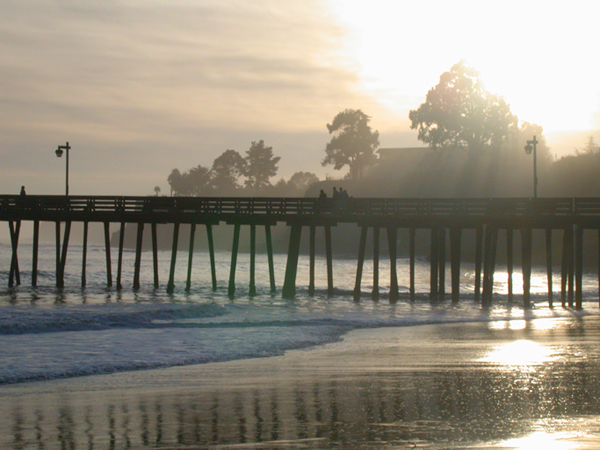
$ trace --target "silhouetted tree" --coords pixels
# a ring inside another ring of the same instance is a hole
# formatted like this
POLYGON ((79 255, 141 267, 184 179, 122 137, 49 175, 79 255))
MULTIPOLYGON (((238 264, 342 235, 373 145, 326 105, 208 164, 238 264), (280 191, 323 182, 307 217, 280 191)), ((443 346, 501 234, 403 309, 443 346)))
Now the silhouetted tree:
POLYGON ((271 185, 269 179, 277 174, 278 167, 277 164, 281 158, 273 156, 272 147, 266 147, 263 140, 256 142, 252 142, 250 149, 246 152, 247 156, 245 158, 246 165, 244 175, 248 178, 245 182, 246 187, 257 192, 262 190, 271 185))
POLYGON ((511 112, 509 106, 502 97, 491 94, 485 90, 477 72, 462 61, 452 66, 450 71, 442 73, 438 84, 427 93, 426 102, 420 105, 418 109, 410 111, 411 129, 418 129, 418 139, 434 148, 463 148, 468 150, 470 156, 477 156, 485 149, 499 146, 505 141, 512 127, 516 125, 518 119, 511 112))
POLYGON ((158 196, 159 196, 160 192, 161 192, 161 188, 159 186, 155 186, 154 189, 155 195, 158 196))
POLYGON ((576 148, 575 147, 575 151, 576 155, 585 154, 587 154, 600 153, 600 146, 597 145, 594 139, 594 135, 588 136, 588 140, 584 148, 580 150, 576 148))
POLYGON ((318 178, 315 174, 308 172, 295 172, 288 181, 282 178, 274 186, 275 195, 280 196, 287 196, 292 197, 303 196, 312 184, 319 182, 318 178))
POLYGON ((339 170, 348 165, 350 169, 350 179, 362 179, 365 167, 374 163, 378 159, 374 153, 379 145, 379 131, 372 131, 369 125, 370 118, 360 110, 347 109, 335 116, 332 123, 327 125, 328 132, 334 135, 325 148, 326 156, 322 162, 322 166, 333 165, 335 170, 339 170))
POLYGON ((241 176, 246 172, 246 162, 242 156, 236 151, 231 149, 226 151, 214 160, 211 171, 212 175, 212 184, 215 190, 218 195, 230 195, 236 192, 240 187, 239 181, 241 176))
POLYGON ((177 169, 173 169, 167 180, 170 186, 171 190, 171 195, 180 196, 187 196, 191 195, 191 186, 187 177, 187 173, 182 173, 177 169))
POLYGON ((185 175, 190 188, 189 195, 196 196, 205 196, 211 194, 213 190, 211 183, 211 176, 210 169, 201 165, 199 165, 189 170, 190 171, 185 175))
POLYGON ((295 191, 302 194, 313 184, 318 182, 319 178, 315 174, 308 172, 304 172, 300 171, 293 174, 289 180, 287 184, 295 191))

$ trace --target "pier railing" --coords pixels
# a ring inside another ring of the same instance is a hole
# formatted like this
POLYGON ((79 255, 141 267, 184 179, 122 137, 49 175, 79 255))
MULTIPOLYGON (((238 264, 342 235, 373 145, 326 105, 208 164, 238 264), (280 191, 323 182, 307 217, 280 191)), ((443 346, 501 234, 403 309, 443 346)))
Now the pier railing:
POLYGON ((196 221, 203 217, 221 220, 234 216, 248 215, 285 221, 297 216, 312 216, 317 215, 333 217, 340 221, 352 221, 366 217, 384 217, 439 218, 458 217, 462 218, 545 219, 551 218, 564 219, 600 219, 600 198, 490 198, 431 199, 403 198, 351 198, 347 199, 289 198, 182 197, 67 196, 20 196, 0 195, 0 220, 45 220, 64 219, 68 215, 74 220, 105 221, 108 216, 134 221, 152 219, 158 222, 172 222, 175 218, 182 222, 196 221))

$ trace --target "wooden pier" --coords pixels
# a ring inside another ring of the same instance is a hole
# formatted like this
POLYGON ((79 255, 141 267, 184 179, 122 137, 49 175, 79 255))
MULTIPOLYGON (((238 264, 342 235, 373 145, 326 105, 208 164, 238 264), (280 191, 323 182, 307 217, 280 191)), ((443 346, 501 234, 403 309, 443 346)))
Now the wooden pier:
POLYGON ((56 287, 63 288, 71 225, 81 221, 84 231, 81 285, 85 287, 88 224, 94 222, 103 224, 105 241, 107 286, 113 287, 110 241, 110 224, 119 224, 116 289, 122 289, 122 261, 125 225, 133 224, 137 226, 133 289, 139 289, 143 233, 149 224, 152 240, 154 287, 159 288, 157 224, 173 224, 172 251, 166 290, 173 292, 180 225, 190 225, 190 239, 186 289, 190 290, 195 233, 197 225, 206 226, 213 288, 217 290, 213 235, 213 227, 222 223, 234 225, 228 293, 233 298, 235 294, 235 278, 241 226, 250 226, 250 295, 256 294, 255 277, 256 238, 257 227, 265 227, 271 293, 276 293, 271 226, 284 222, 290 227, 286 269, 282 290, 283 297, 293 298, 296 292, 296 280, 302 229, 309 228, 309 295, 315 292, 315 237, 318 228, 324 231, 327 274, 327 293, 334 293, 332 234, 338 224, 351 223, 360 227, 354 297, 359 300, 368 232, 373 232, 373 299, 379 299, 379 266, 381 233, 386 232, 390 262, 390 283, 389 300, 394 303, 399 297, 396 262, 397 256, 396 246, 399 229, 408 230, 410 267, 409 299, 415 299, 415 267, 417 230, 426 231, 429 239, 430 285, 429 297, 433 302, 446 298, 446 261, 450 262, 452 302, 459 302, 461 255, 464 246, 463 235, 466 230, 475 230, 475 299, 486 305, 491 303, 499 232, 506 233, 509 301, 512 301, 513 239, 515 232, 520 233, 523 282, 523 306, 531 307, 532 233, 536 229, 545 231, 545 242, 549 305, 553 306, 552 268, 552 237, 554 232, 562 233, 561 282, 561 305, 582 308, 584 230, 600 230, 600 198, 405 199, 365 198, 336 199, 294 198, 241 198, 60 196, 22 196, 0 195, 0 220, 8 223, 12 247, 8 286, 20 285, 18 252, 21 222, 33 222, 32 286, 37 285, 39 233, 40 222, 54 222, 56 230, 56 287))

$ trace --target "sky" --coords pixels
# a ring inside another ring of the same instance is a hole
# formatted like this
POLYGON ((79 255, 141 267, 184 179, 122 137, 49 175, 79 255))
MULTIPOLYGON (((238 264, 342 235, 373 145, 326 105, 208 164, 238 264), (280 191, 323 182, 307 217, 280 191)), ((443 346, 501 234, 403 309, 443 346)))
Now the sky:
POLYGON ((253 141, 264 140, 281 159, 278 177, 288 178, 296 171, 311 171, 321 178, 346 174, 320 165, 329 136, 326 125, 342 109, 360 109, 371 117, 371 126, 380 132, 381 147, 421 146, 409 124, 408 112, 423 103, 428 90, 438 83, 440 75, 462 59, 478 71, 487 90, 504 97, 520 120, 541 124, 553 153, 560 157, 584 146, 590 134, 600 143, 600 64, 597 49, 600 2, 594 0, 561 2, 523 0, 509 1, 302 0, 168 0, 2 0, 0 8, 0 193, 17 194, 24 184, 29 194, 62 194, 65 190, 65 157, 58 159, 54 152, 58 145, 70 144, 69 179, 70 195, 153 195, 155 185, 168 194, 167 178, 172 169, 187 170, 199 164, 208 166, 227 149, 234 149, 244 156, 253 141))

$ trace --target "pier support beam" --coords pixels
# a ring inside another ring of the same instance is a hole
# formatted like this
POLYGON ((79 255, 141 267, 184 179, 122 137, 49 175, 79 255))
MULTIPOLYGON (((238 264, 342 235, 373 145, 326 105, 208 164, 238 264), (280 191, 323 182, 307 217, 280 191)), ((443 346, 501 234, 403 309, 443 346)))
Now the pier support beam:
POLYGON ((373 229, 373 280, 372 299, 376 301, 379 299, 379 258, 380 236, 380 228, 376 225, 373 229))
POLYGON ((180 225, 179 222, 175 222, 173 230, 172 247, 171 258, 170 265, 169 278, 167 285, 167 293, 174 293, 174 283, 176 264, 178 245, 179 229, 180 225))
POLYGON ((13 221, 9 221, 10 235, 11 239, 12 251, 11 261, 8 286, 13 287, 16 281, 16 285, 20 285, 20 274, 18 260, 18 243, 20 231, 21 223, 20 219, 16 223, 16 225, 13 221))
POLYGON ((316 230, 316 226, 311 225, 309 229, 309 277, 308 296, 314 296, 315 290, 315 262, 316 230))
POLYGON ((235 278, 237 261, 237 257, 239 246, 239 242, 241 226, 240 224, 235 224, 234 228, 231 259, 230 272, 228 288, 228 297, 233 298, 235 294, 235 278))
POLYGON ((521 229, 522 251, 522 263, 523 285, 523 306, 526 310, 531 308, 531 296, 530 292, 531 284, 532 262, 532 229, 528 227, 521 229))
POLYGON ((251 223, 250 228, 250 269, 249 292, 249 296, 256 296, 256 283, 255 279, 256 265, 256 225, 251 223))
POLYGON ((81 283, 81 287, 84 288, 87 282, 86 274, 87 262, 87 250, 88 236, 89 222, 84 221, 83 226, 83 237, 82 260, 81 283))
POLYGON ((331 226, 326 224, 325 229, 325 237, 326 255, 327 277, 327 293, 328 297, 332 297, 334 293, 333 274, 333 262, 332 245, 331 226))
POLYGON ((207 237, 208 241, 210 263, 211 269, 212 291, 216 291, 217 289, 216 264, 215 259, 214 243, 212 229, 212 224, 206 224, 207 237))
POLYGON ((153 276, 154 288, 158 288, 159 286, 158 260, 158 255, 157 232, 157 224, 154 222, 152 222, 151 225, 152 250, 153 262, 153 276))
POLYGON ((432 226, 430 236, 430 301, 434 302, 438 302, 439 270, 439 230, 432 226))
POLYGON ((134 271, 133 290, 140 290, 140 282, 141 262, 141 258, 143 246, 143 239, 144 223, 140 221, 137 225, 136 248, 134 267, 134 271))
POLYGON ((576 229, 575 240, 575 308, 579 310, 582 309, 583 289, 583 239, 584 229, 578 225, 576 229))
POLYGON ((195 238, 196 224, 192 223, 190 226, 189 251, 188 249, 188 265, 187 272, 186 289, 185 287, 186 292, 190 292, 191 288, 191 280, 193 263, 194 249, 194 242, 195 238))
POLYGON ((110 244, 110 222, 104 222, 105 251, 106 263, 107 285, 108 288, 111 288, 113 283, 112 280, 112 270, 110 244))
POLYGON ((409 231, 409 287, 410 301, 415 301, 415 271, 416 247, 415 243, 416 239, 416 228, 410 228, 409 231))
MULTIPOLYGON (((126 224, 122 221, 120 225, 119 238, 119 242, 117 264, 117 270, 116 289, 121 291, 122 287, 122 264, 123 254, 124 238, 125 228, 126 224)), ((137 257, 137 251, 136 253, 136 259, 137 257)))
POLYGON ((513 292, 513 272, 514 268, 513 257, 513 240, 514 232, 512 228, 507 228, 506 233, 506 243, 507 247, 506 251, 507 257, 507 279, 508 299, 508 303, 512 304, 514 299, 513 292))
POLYGON ((442 301, 445 300, 445 292, 446 258, 446 229, 442 227, 438 230, 439 240, 438 245, 439 243, 438 258, 439 256, 438 265, 438 301, 442 301))
POLYGON ((482 305, 487 306, 491 305, 493 296, 493 285, 495 266, 498 229, 495 227, 488 225, 485 230, 484 245, 484 258, 483 265, 484 269, 483 276, 483 282, 482 305))
POLYGON ((298 224, 292 224, 291 227, 290 238, 288 250, 288 255, 283 289, 282 290, 282 297, 290 299, 294 298, 296 291, 296 282, 297 268, 299 255, 301 235, 302 226, 298 224))
POLYGON ((39 220, 35 220, 33 226, 33 231, 32 266, 31 284, 34 288, 37 286, 38 266, 39 242, 39 220))
POLYGON ((271 295, 276 293, 276 287, 274 267, 273 250, 271 230, 270 225, 265 225, 265 234, 267 250, 268 264, 269 269, 270 291, 271 295))
POLYGON ((365 256, 366 246, 367 233, 368 229, 366 226, 362 226, 361 229, 357 266, 356 278, 354 290, 354 300, 359 302, 361 294, 361 286, 363 270, 365 256))
POLYGON ((450 232, 450 248, 451 270, 452 301, 454 303, 458 303, 460 299, 460 273, 461 251, 461 247, 462 229, 457 227, 453 227, 450 232))
POLYGON ((390 303, 396 303, 399 297, 398 287, 397 266, 397 227, 387 227, 388 250, 390 259, 390 284, 389 299, 390 303))
POLYGON ((65 224, 64 237, 62 245, 62 250, 60 258, 59 265, 57 273, 57 279, 56 286, 59 288, 64 288, 65 265, 67 257, 68 249, 68 245, 71 227, 71 221, 67 221, 65 224))
POLYGON ((476 229, 475 259, 475 269, 474 292, 474 301, 478 303, 481 299, 481 279, 482 271, 483 249, 483 227, 479 225, 476 229))
POLYGON ((545 231, 546 251, 547 282, 548 288, 548 303, 550 308, 554 307, 553 306, 553 273, 552 250, 552 229, 548 227, 545 231))

